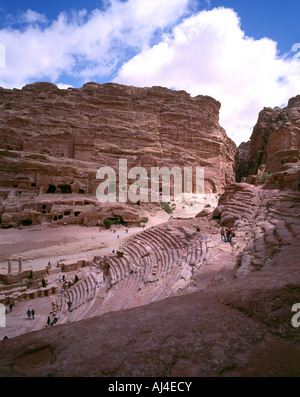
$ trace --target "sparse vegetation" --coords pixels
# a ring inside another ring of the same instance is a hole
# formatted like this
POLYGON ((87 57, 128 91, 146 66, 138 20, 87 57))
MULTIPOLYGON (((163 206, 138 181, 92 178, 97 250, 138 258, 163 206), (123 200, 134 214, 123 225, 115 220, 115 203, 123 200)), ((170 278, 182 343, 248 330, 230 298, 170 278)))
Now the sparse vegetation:
POLYGON ((262 176, 259 181, 260 184, 264 184, 272 175, 272 173, 264 172, 262 176))
POLYGON ((163 210, 169 214, 171 214, 173 210, 172 209, 169 204, 170 203, 165 202, 161 202, 160 205, 163 210))
POLYGON ((105 228, 108 229, 110 228, 113 223, 113 221, 111 219, 107 218, 108 219, 104 219, 103 223, 105 228))

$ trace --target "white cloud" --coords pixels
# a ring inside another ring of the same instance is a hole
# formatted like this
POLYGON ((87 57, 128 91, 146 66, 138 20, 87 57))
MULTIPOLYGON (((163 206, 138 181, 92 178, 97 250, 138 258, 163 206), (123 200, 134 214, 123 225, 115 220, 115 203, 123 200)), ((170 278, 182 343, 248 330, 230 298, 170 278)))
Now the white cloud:
POLYGON ((9 88, 22 86, 33 80, 49 79, 54 83, 63 74, 79 78, 83 84, 86 80, 101 78, 109 75, 115 71, 116 66, 128 59, 128 51, 133 55, 149 44, 158 30, 162 31, 173 24, 187 12, 190 0, 142 0, 130 0, 123 2, 116 0, 111 0, 104 11, 97 9, 89 13, 85 10, 69 13, 61 13, 53 22, 45 24, 46 20, 44 16, 29 9, 22 17, 22 22, 27 24, 19 29, 8 28, 0 30, 0 43, 5 44, 6 54, 6 68, 0 69, 0 85, 9 88))
POLYGON ((60 89, 64 89, 73 88, 73 86, 68 84, 60 83, 56 83, 57 87, 60 89))
POLYGON ((30 24, 37 23, 46 23, 47 21, 47 20, 46 16, 30 9, 29 9, 21 16, 20 21, 22 23, 26 23, 30 24))
POLYGON ((220 122, 226 130, 228 135, 238 144, 244 140, 248 140, 258 116, 258 112, 265 106, 279 106, 284 103, 292 96, 300 93, 300 62, 296 60, 278 58, 275 42, 267 38, 255 40, 246 36, 240 27, 240 22, 236 13, 230 9, 219 8, 208 11, 203 11, 186 19, 174 28, 172 34, 166 35, 160 43, 152 47, 144 48, 141 53, 135 56, 121 67, 115 81, 120 83, 141 86, 159 85, 185 90, 194 96, 200 94, 212 96, 221 102, 220 122))
MULTIPOLYGON (((236 13, 230 9, 220 8, 193 14, 196 0, 129 0, 125 2, 118 0, 107 0, 105 10, 96 9, 91 12, 84 10, 62 13, 53 21, 48 21, 46 16, 29 9, 22 17, 22 25, 18 28, 3 28, 0 32, 0 43, 5 54, 5 67, 0 67, 0 85, 7 88, 20 87, 35 81, 50 81, 62 87, 66 84, 66 77, 70 75, 73 86, 76 79, 79 87, 87 81, 106 81, 117 75, 113 80, 120 83, 141 86, 159 85, 187 91, 192 95, 210 95, 222 103, 220 121, 230 137, 238 143, 248 139, 259 112, 264 106, 277 106, 287 102, 290 97, 299 93, 300 83, 300 59, 278 58, 275 42, 269 39, 255 40, 246 36, 240 27, 240 22, 236 13)), ((203 0, 201 5, 210 7, 210 0, 203 0)))

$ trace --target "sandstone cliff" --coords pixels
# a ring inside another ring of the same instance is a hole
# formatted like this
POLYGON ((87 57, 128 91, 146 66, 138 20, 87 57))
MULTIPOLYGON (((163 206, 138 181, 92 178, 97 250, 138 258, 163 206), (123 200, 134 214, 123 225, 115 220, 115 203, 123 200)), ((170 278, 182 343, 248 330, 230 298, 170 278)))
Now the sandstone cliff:
POLYGON ((134 166, 144 167, 150 175, 151 166, 205 167, 205 192, 220 192, 229 183, 234 182, 234 158, 236 149, 235 145, 227 136, 225 131, 219 124, 219 115, 220 103, 210 97, 204 96, 192 97, 184 91, 173 91, 162 87, 142 88, 112 84, 87 83, 82 88, 61 90, 55 85, 48 83, 35 83, 24 87, 20 90, 0 89, 0 150, 1 157, 0 186, 11 188, 26 189, 43 193, 95 193, 97 185, 96 172, 99 167, 106 166, 117 168, 119 158, 127 159, 128 169, 134 166))
POLYGON ((248 182, 259 182, 265 173, 265 178, 270 176, 269 185, 273 187, 286 188, 299 191, 300 164, 300 95, 290 99, 286 107, 264 108, 260 113, 249 142, 241 144, 238 149, 237 164, 237 178, 246 177, 252 175, 257 175, 257 178, 248 178, 248 182))
MULTIPOLYGON (((157 87, 139 89, 112 84, 102 85, 88 83, 81 89, 60 90, 51 84, 40 83, 17 90, 2 90, 1 134, 2 152, 0 183, 8 193, 8 203, 1 206, 2 220, 8 226, 21 221, 39 222, 57 217, 59 225, 67 221, 89 225, 108 216, 122 216, 134 224, 141 221, 131 206, 116 204, 113 212, 93 200, 72 195, 68 199, 49 193, 95 193, 95 170, 102 165, 116 166, 115 160, 121 157, 128 159, 129 166, 140 165, 146 168, 156 165, 204 165, 206 172, 206 192, 225 190, 212 214, 208 208, 197 217, 189 219, 173 219, 132 236, 114 252, 108 255, 97 254, 85 267, 75 270, 80 279, 51 301, 51 315, 58 317, 58 324, 48 329, 42 316, 39 330, 0 341, 0 376, 171 376, 299 376, 300 345, 299 322, 293 323, 295 303, 299 301, 300 282, 298 256, 300 247, 299 194, 299 96, 290 100, 286 108, 264 109, 260 114, 250 142, 241 145, 236 160, 238 164, 236 178, 246 178, 254 183, 233 183, 235 147, 218 123, 219 102, 207 97, 191 98, 188 94, 157 87), (220 229, 226 226, 233 227, 234 236, 230 243, 221 240, 220 229), (19 191, 41 194, 30 202, 14 197, 19 191), (28 209, 33 218, 27 217, 28 209)), ((3 289, 4 303, 12 294, 20 299, 14 311, 19 309, 23 320, 28 301, 22 301, 22 285, 15 284, 3 289)), ((46 292, 40 286, 24 295, 29 299, 31 295, 46 299, 46 292)), ((48 287, 56 289, 59 283, 49 270, 48 287)))

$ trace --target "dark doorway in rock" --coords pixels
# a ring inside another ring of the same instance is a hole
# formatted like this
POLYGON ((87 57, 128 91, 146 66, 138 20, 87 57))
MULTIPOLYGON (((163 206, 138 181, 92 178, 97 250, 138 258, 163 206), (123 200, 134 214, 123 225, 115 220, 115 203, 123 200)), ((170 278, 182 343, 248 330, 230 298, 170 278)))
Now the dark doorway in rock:
POLYGON ((22 226, 28 226, 32 225, 32 221, 28 219, 24 219, 26 220, 22 220, 22 226))
POLYGON ((49 185, 48 189, 46 193, 52 193, 52 194, 56 192, 56 187, 53 185, 49 184, 49 185))
POLYGON ((58 186, 62 194, 71 194, 72 192, 71 186, 69 185, 60 185, 58 186))

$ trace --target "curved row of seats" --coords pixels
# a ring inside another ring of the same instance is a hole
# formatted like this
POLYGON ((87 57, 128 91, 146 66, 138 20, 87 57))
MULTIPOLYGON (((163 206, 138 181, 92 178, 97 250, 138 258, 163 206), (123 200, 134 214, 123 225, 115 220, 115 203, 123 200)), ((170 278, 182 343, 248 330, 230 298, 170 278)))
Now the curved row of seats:
POLYGON ((122 258, 116 255, 106 256, 104 261, 109 264, 110 289, 103 301, 100 309, 95 311, 99 314, 109 311, 147 303, 160 299, 166 296, 171 288, 181 276, 182 266, 196 266, 202 259, 203 255, 203 251, 201 238, 198 233, 190 240, 184 239, 180 232, 176 229, 154 227, 143 232, 128 239, 120 248, 123 253, 122 258))
POLYGON ((93 304, 93 300, 95 299, 97 292, 97 286, 98 281, 96 275, 92 272, 87 273, 86 270, 82 275, 80 279, 63 293, 63 296, 60 297, 61 301, 60 305, 60 310, 58 314, 60 318, 60 323, 72 321, 83 318, 85 314, 93 304), (72 303, 71 304, 69 309, 68 302, 72 303))
POLYGON ((98 307, 93 306, 97 293, 94 276, 86 269, 78 282, 68 289, 62 298, 61 308, 60 312, 64 322, 77 320, 83 317, 89 311, 96 315, 146 303, 163 298, 167 295, 171 288, 181 277, 182 268, 195 266, 202 260, 203 252, 201 238, 197 232, 191 239, 186 239, 179 230, 174 228, 154 227, 130 238, 118 249, 124 254, 120 255, 116 254, 95 258, 94 265, 99 270, 109 269, 108 272, 103 271, 103 280, 106 285, 107 290, 101 302, 97 301, 98 307), (67 302, 72 301, 71 311, 69 310, 67 302))

